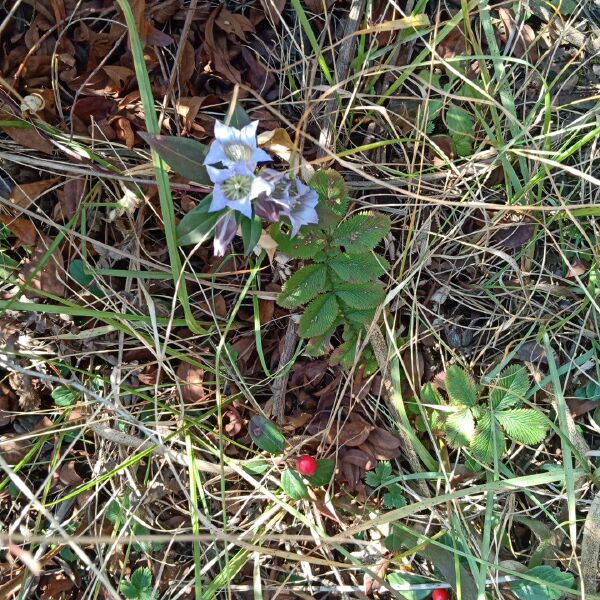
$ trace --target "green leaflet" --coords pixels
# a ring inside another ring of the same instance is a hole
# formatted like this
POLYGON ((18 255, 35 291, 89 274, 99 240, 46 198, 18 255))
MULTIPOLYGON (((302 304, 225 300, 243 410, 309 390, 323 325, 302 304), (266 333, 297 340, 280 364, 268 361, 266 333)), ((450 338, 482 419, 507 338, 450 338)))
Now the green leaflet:
POLYGON ((371 284, 344 284, 336 287, 335 292, 338 298, 351 308, 362 310, 377 307, 382 303, 385 297, 385 293, 382 287, 371 284))
POLYGON ((522 409, 510 409, 495 413, 496 419, 503 429, 508 437, 518 443, 526 445, 533 445, 538 444, 544 440, 548 431, 549 425, 545 415, 539 411, 531 409, 522 409))
POLYGON ((472 412, 469 408, 464 408, 448 416, 445 423, 447 437, 450 444, 455 447, 469 446, 475 434, 475 421, 472 412))
POLYGON ((277 299, 278 304, 285 308, 294 308, 307 303, 314 298, 320 293, 324 291, 327 281, 327 269, 323 263, 309 265, 304 267, 292 275, 285 284, 277 299))
POLYGON ((385 274, 389 268, 389 262, 384 258, 369 252, 369 253, 351 255, 343 253, 335 257, 328 261, 329 267, 343 280, 350 283, 365 283, 372 281, 385 274))
POLYGON ((477 402, 477 389, 470 377, 463 369, 456 365, 453 365, 447 369, 446 378, 446 388, 451 400, 455 404, 461 404, 467 406, 474 406, 477 402))
POLYGON ((385 215, 369 212, 362 212, 351 217, 339 225, 334 232, 332 244, 343 247, 348 254, 360 254, 365 253, 375 248, 389 232, 391 227, 390 219, 385 215))
POLYGON ((318 297, 307 306, 299 324, 299 334, 303 337, 313 337, 323 335, 333 325, 338 313, 338 304, 334 294, 330 293, 318 297))
POLYGON ((498 410, 503 410, 515 406, 520 406, 530 387, 530 380, 524 368, 519 365, 512 365, 503 370, 493 385, 490 395, 490 399, 493 407, 498 410))
POLYGON ((349 201, 347 186, 342 176, 336 171, 331 169, 317 171, 311 180, 309 186, 319 193, 320 203, 325 205, 330 211, 339 217, 343 217, 347 212, 349 201))
POLYGON ((470 447, 472 454, 482 462, 487 463, 493 462, 495 453, 499 458, 505 453, 506 449, 505 439, 503 434, 496 422, 489 413, 484 413, 478 423, 470 447))

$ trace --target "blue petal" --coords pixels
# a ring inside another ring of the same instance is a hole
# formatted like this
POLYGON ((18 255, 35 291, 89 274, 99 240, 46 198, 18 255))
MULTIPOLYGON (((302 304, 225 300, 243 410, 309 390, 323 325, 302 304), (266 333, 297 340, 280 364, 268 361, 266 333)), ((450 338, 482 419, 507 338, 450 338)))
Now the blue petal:
POLYGON ((252 218, 252 205, 250 196, 249 195, 244 198, 238 201, 232 201, 228 202, 228 206, 233 209, 238 211, 250 219, 252 218))
POLYGON ((215 185, 213 192, 211 203, 209 208, 209 212, 215 212, 226 208, 228 204, 227 199, 223 193, 219 185, 215 185))
POLYGON ((213 141, 210 146, 207 154, 203 162, 204 165, 212 165, 217 163, 221 163, 226 164, 227 158, 224 153, 222 144, 218 141, 213 141))
POLYGON ((222 183, 228 179, 232 174, 231 170, 227 169, 218 169, 212 166, 206 166, 207 172, 210 178, 213 183, 218 184, 222 183))
POLYGON ((235 219, 232 213, 228 211, 217 223, 215 229, 215 234, 213 244, 214 256, 224 256, 227 248, 235 236, 237 228, 235 219))
POLYGON ((253 181, 249 197, 251 199, 257 198, 261 193, 270 194, 273 190, 273 185, 269 182, 259 176, 256 176, 253 181))
POLYGON ((214 128, 214 133, 215 137, 219 142, 224 143, 232 141, 236 139, 239 135, 239 131, 232 127, 228 126, 221 122, 215 119, 214 128))
POLYGON ((255 162, 269 162, 273 160, 271 156, 265 151, 259 148, 255 148, 252 155, 252 160, 255 162))
POLYGON ((255 120, 250 123, 242 128, 239 132, 239 138, 245 143, 251 147, 256 148, 257 143, 256 138, 259 121, 255 120))

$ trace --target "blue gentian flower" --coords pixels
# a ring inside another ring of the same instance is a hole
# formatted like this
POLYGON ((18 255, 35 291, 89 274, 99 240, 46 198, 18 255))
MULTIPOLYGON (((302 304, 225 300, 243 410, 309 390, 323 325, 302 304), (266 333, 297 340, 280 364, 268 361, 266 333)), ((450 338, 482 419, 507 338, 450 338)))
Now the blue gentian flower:
POLYGON ((303 225, 313 224, 317 224, 319 220, 318 215, 315 209, 319 201, 319 197, 317 192, 302 183, 299 179, 295 179, 295 194, 290 195, 289 207, 281 213, 288 217, 292 226, 291 237, 295 236, 303 225))
POLYGON ((289 192, 291 183, 288 177, 281 173, 272 169, 265 168, 260 170, 259 176, 271 184, 273 188, 270 194, 261 194, 254 203, 255 207, 255 214, 261 218, 269 222, 275 222, 279 220, 281 213, 289 208, 290 199, 289 192))
POLYGON ((209 151, 203 162, 204 165, 214 165, 220 163, 225 167, 229 167, 239 164, 245 164, 249 169, 254 170, 259 162, 267 162, 272 160, 268 153, 258 147, 256 137, 258 121, 254 121, 240 129, 228 126, 216 120, 214 127, 215 140, 211 144, 209 151))
POLYGON ((257 199, 261 193, 270 194, 274 186, 260 176, 256 176, 249 167, 241 162, 226 169, 219 169, 207 165, 207 172, 214 185, 213 194, 209 212, 215 212, 228 207, 241 213, 248 218, 252 218, 252 200, 257 199))

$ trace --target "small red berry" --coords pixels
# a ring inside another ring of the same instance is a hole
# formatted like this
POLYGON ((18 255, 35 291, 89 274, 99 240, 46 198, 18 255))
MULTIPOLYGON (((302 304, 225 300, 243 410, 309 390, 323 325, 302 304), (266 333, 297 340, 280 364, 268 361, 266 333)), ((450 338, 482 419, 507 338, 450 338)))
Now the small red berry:
POLYGON ((316 472, 317 466, 317 461, 311 456, 307 455, 303 455, 297 460, 296 464, 296 468, 299 473, 304 476, 312 476, 316 472))
POLYGON ((447 600, 449 599, 449 595, 446 589, 437 589, 433 591, 432 596, 432 600, 447 600))

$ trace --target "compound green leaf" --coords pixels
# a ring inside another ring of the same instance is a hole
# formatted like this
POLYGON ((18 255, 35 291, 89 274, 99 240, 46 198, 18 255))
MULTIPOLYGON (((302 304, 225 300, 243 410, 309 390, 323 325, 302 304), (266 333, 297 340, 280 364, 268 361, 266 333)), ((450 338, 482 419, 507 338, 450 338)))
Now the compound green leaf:
POLYGON ((530 387, 530 382, 528 374, 521 365, 513 365, 505 369, 501 373, 494 383, 490 396, 492 406, 497 410, 502 410, 521 405, 530 387))
POLYGON ((473 406, 477 404, 477 389, 471 378, 466 371, 457 365, 453 365, 448 368, 446 375, 446 389, 453 404, 469 406, 473 406))
POLYGON ((325 290, 327 279, 327 270, 324 264, 320 263, 306 266, 302 268, 291 276, 287 281, 277 299, 278 304, 285 308, 294 308, 307 303, 325 290))
POLYGON ((469 446, 473 439, 475 432, 475 423, 472 411, 468 408, 463 408, 449 415, 445 422, 445 430, 447 439, 450 444, 455 447, 460 447, 469 446))

